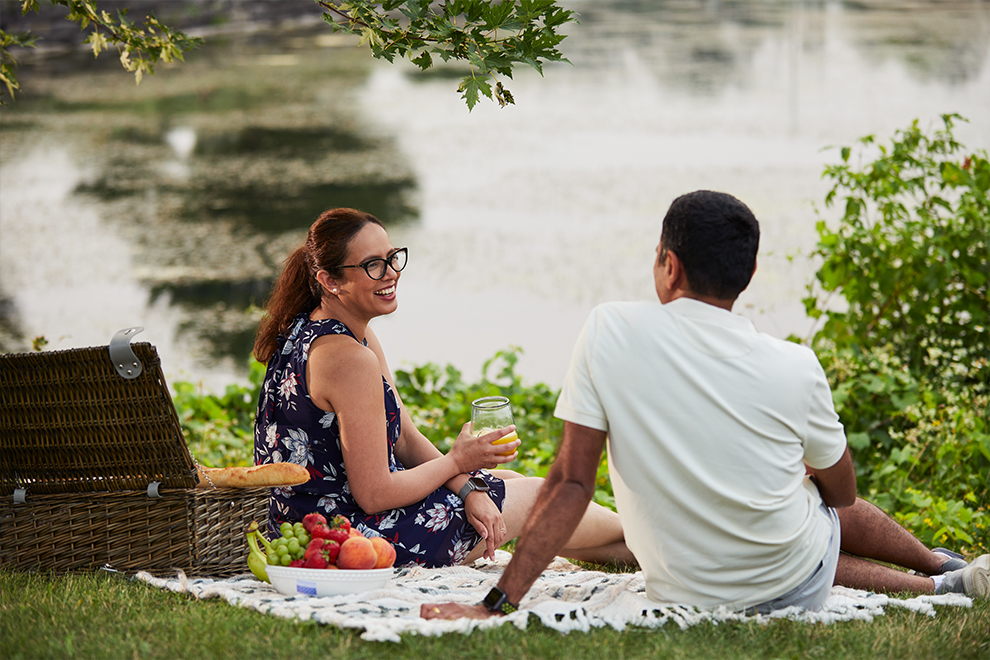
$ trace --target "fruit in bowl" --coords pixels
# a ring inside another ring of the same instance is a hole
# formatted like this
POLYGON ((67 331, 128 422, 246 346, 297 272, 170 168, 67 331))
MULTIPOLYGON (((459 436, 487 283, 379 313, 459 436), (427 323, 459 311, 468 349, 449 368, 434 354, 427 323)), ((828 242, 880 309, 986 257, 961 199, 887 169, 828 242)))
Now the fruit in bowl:
MULTIPOLYGON (((381 537, 365 538, 344 516, 336 515, 329 521, 320 513, 310 513, 302 521, 294 524, 286 522, 280 526, 281 537, 270 542, 265 538, 256 522, 251 523, 247 532, 249 548, 248 566, 259 580, 275 583, 271 578, 273 571, 284 577, 293 574, 279 569, 285 568, 297 570, 336 570, 372 572, 385 571, 389 576, 397 554, 391 543, 381 537)), ((354 588, 360 586, 362 576, 353 575, 339 582, 354 588)), ((307 580, 303 591, 291 593, 310 593, 311 580, 307 580)), ((341 591, 338 593, 353 593, 353 591, 341 591)))

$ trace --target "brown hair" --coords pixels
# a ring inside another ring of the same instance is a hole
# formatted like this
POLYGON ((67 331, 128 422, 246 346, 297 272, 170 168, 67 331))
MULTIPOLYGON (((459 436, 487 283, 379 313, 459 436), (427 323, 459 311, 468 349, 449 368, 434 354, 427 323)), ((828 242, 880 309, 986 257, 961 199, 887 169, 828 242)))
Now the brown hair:
POLYGON ((260 324, 253 351, 254 357, 265 364, 277 349, 279 334, 287 333, 294 317, 301 313, 315 310, 321 303, 323 294, 322 287, 315 277, 320 270, 326 270, 333 277, 340 277, 351 239, 369 222, 382 226, 380 221, 370 214, 348 208, 337 208, 324 211, 309 229, 306 242, 290 254, 266 302, 266 313, 260 324))

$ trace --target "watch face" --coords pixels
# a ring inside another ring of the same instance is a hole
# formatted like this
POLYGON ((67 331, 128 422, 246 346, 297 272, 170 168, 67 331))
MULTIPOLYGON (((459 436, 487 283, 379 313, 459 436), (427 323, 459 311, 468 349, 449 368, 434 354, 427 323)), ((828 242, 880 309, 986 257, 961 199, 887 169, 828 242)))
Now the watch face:
POLYGON ((494 609, 504 594, 495 586, 485 597, 483 602, 486 607, 490 610, 494 609))
POLYGON ((475 487, 476 490, 484 491, 488 491, 489 487, 487 483, 482 478, 478 477, 470 477, 469 480, 475 487))

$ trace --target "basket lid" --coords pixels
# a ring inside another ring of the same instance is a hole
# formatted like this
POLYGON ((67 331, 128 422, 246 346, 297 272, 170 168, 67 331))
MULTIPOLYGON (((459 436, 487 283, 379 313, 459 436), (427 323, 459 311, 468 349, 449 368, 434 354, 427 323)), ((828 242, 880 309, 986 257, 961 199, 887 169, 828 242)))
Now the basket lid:
POLYGON ((107 346, 38 353, 0 355, 0 496, 22 487, 30 493, 56 493, 127 490, 145 490, 152 481, 168 488, 193 488, 197 483, 197 471, 189 452, 161 368, 156 348, 147 343, 136 343, 129 346, 142 365, 140 375, 125 379, 116 371, 107 346))

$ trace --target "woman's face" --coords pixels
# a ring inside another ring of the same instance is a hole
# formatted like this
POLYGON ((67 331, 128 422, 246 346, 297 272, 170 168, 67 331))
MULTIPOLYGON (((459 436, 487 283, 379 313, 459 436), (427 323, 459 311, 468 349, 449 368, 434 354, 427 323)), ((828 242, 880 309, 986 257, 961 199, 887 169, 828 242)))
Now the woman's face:
MULTIPOLYGON (((363 268, 346 268, 342 270, 342 276, 336 279, 338 286, 337 298, 357 315, 370 318, 391 313, 397 308, 396 287, 400 274, 388 265, 381 280, 373 280, 363 268)), ((350 240, 347 259, 344 265, 361 265, 373 259, 388 259, 396 251, 383 228, 375 223, 368 223, 350 240)))

